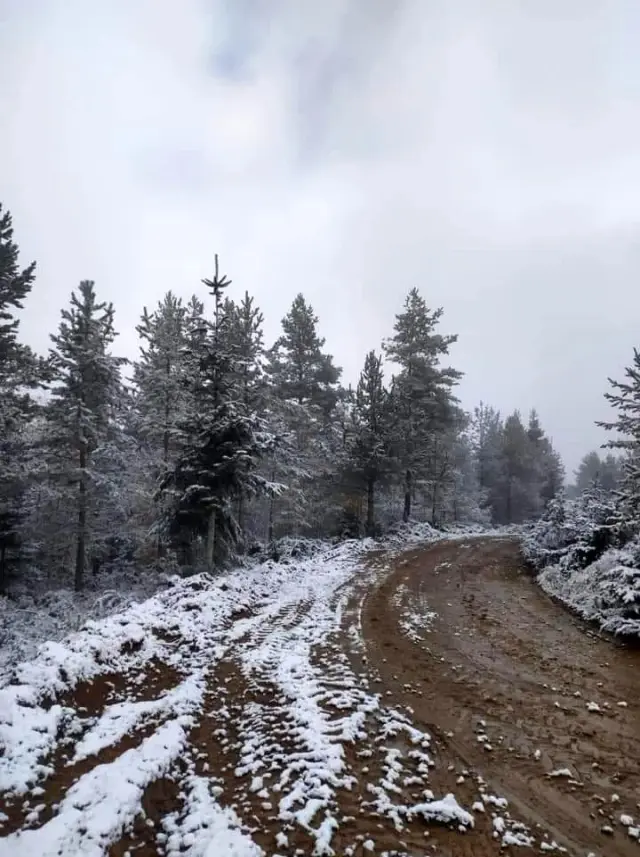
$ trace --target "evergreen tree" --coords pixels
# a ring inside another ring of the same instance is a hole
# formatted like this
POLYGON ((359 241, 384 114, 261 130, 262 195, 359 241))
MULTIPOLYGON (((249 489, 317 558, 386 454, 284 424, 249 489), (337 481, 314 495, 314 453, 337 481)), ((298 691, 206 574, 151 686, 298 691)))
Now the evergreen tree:
POLYGON ((189 344, 186 349, 187 363, 187 385, 191 403, 182 426, 185 440, 184 449, 163 480, 161 490, 172 497, 169 525, 172 538, 189 551, 193 537, 205 538, 205 565, 211 569, 222 554, 223 545, 229 550, 237 541, 240 535, 231 504, 241 496, 249 496, 270 490, 269 482, 257 473, 257 467, 263 453, 268 450, 272 440, 255 418, 248 416, 238 402, 232 355, 228 346, 229 316, 224 313, 223 292, 231 283, 226 277, 219 275, 216 255, 214 277, 203 281, 214 300, 213 320, 207 320, 200 314, 197 301, 192 301, 189 325, 189 344))
POLYGON ((35 262, 21 270, 19 264, 19 249, 13 239, 12 217, 8 211, 3 211, 0 203, 0 587, 4 581, 9 553, 17 551, 20 539, 21 504, 26 482, 23 464, 26 453, 24 434, 26 423, 34 409, 34 404, 26 389, 35 387, 39 378, 41 367, 29 348, 18 341, 19 320, 15 312, 22 309, 26 298, 32 289, 35 277, 35 262))
MULTIPOLYGON (((224 304, 223 311, 226 322, 224 326, 225 346, 230 354, 230 370, 238 404, 245 416, 252 419, 257 417, 264 418, 266 405, 265 353, 263 333, 264 316, 249 294, 245 292, 244 299, 237 305, 227 297, 224 304)), ((241 493, 237 501, 237 518, 239 529, 243 535, 246 528, 246 497, 241 493)))
POLYGON ((263 330, 264 318, 263 314, 255 304, 254 299, 246 291, 243 300, 237 305, 228 299, 225 303, 224 313, 228 321, 225 332, 231 361, 235 387, 238 391, 239 399, 247 413, 261 413, 265 405, 265 354, 263 330))
POLYGON ((352 448, 352 459, 358 477, 363 480, 366 490, 367 503, 365 533, 371 537, 375 535, 375 496, 377 486, 387 473, 390 465, 390 418, 388 394, 384 387, 383 378, 382 357, 371 350, 367 355, 357 388, 353 416, 354 441, 352 448))
MULTIPOLYGON (((284 470, 275 465, 273 479, 287 483, 288 490, 277 506, 277 513, 297 532, 301 529, 319 531, 323 521, 332 518, 335 511, 332 478, 336 471, 337 458, 342 458, 344 451, 343 431, 336 418, 339 414, 338 404, 342 395, 339 385, 341 370, 333 364, 333 357, 323 351, 324 341, 317 332, 318 318, 300 293, 294 300, 291 309, 282 320, 282 334, 268 353, 266 370, 269 383, 269 407, 272 417, 279 428, 279 434, 290 451, 284 470)), ((282 456, 276 453, 277 460, 282 461, 282 456)))
POLYGON ((489 508, 493 523, 497 523, 501 520, 502 504, 501 486, 503 477, 502 468, 502 460, 503 422, 499 412, 481 402, 474 410, 469 431, 471 445, 476 472, 481 506, 489 508))
POLYGON ((491 510, 487 503, 487 494, 480 486, 476 455, 472 430, 473 425, 472 418, 466 417, 463 430, 456 433, 455 442, 452 456, 453 478, 450 484, 449 495, 447 499, 447 512, 451 520, 456 523, 472 523, 485 525, 491 522, 491 510))
POLYGON ((417 481, 430 487, 431 496, 437 498, 443 465, 448 459, 450 448, 445 438, 453 429, 459 416, 452 390, 463 374, 449 367, 440 367, 440 359, 446 355, 458 336, 435 333, 443 310, 429 311, 424 300, 414 287, 405 301, 403 312, 396 316, 394 336, 384 344, 385 356, 400 368, 393 380, 392 393, 396 415, 396 442, 399 461, 403 472, 404 494, 403 521, 410 518, 412 500, 417 481))
POLYGON ((76 522, 75 588, 83 589, 86 556, 90 535, 90 515, 100 474, 94 467, 94 454, 112 435, 123 391, 120 376, 120 368, 126 360, 112 356, 109 350, 116 336, 113 305, 97 301, 93 281, 82 281, 77 292, 72 292, 70 308, 63 310, 58 335, 52 335, 51 365, 54 373, 54 384, 48 413, 51 474, 64 484, 76 486, 76 522))
POLYGON ((594 486, 600 488, 606 492, 612 492, 616 490, 621 476, 620 470, 621 466, 619 458, 611 454, 601 457, 599 453, 595 450, 588 453, 582 458, 578 467, 574 474, 575 478, 574 492, 580 494, 594 486))
POLYGON ((305 300, 302 294, 298 294, 294 300, 290 310, 282 320, 283 333, 274 346, 271 353, 272 375, 276 377, 281 397, 296 402, 300 405, 310 404, 321 408, 324 415, 329 416, 339 397, 338 386, 341 370, 334 366, 332 356, 323 352, 325 340, 318 335, 317 329, 318 319, 312 308, 305 300))
POLYGON ((502 439, 502 508, 499 522, 504 524, 521 523, 527 520, 535 503, 532 493, 535 489, 531 484, 531 464, 529 454, 529 437, 519 412, 515 411, 505 421, 502 439))
POLYGON ((617 412, 617 418, 611 422, 599 422, 598 425, 609 431, 613 431, 618 434, 606 444, 606 448, 622 450, 624 455, 621 461, 621 476, 618 492, 622 526, 625 531, 636 534, 640 529, 640 350, 634 348, 633 362, 625 371, 625 381, 608 380, 614 392, 605 392, 605 398, 617 412))
POLYGON ((180 299, 169 291, 151 314, 145 306, 140 322, 136 328, 141 340, 140 357, 134 365, 133 378, 135 393, 135 424, 137 436, 147 444, 158 469, 160 461, 165 468, 179 451, 181 444, 180 424, 186 408, 185 369, 184 351, 186 343, 187 310, 180 299))

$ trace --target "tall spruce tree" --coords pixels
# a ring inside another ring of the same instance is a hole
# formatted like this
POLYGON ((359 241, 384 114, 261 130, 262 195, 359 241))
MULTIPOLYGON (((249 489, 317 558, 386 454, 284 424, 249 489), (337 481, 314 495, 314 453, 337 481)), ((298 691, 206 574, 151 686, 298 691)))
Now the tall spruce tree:
POLYGON ((174 465, 169 468, 161 486, 162 491, 172 496, 169 526, 172 538, 188 550, 194 537, 205 538, 204 562, 207 568, 213 568, 225 549, 230 550, 237 542, 240 535, 232 504, 241 496, 250 496, 270 490, 269 482, 256 471, 261 457, 270 446, 271 438, 254 416, 248 416, 239 402, 232 354, 228 346, 229 315, 224 312, 223 292, 230 284, 230 280, 220 274, 216 255, 214 277, 203 281, 214 301, 213 319, 198 315, 198 301, 192 301, 187 359, 187 384, 191 403, 182 426, 185 446, 174 465))
POLYGON ((382 357, 371 350, 367 355, 357 386, 353 411, 353 430, 352 461, 358 481, 362 481, 365 487, 367 501, 365 531, 367 536, 374 537, 376 529, 375 508, 376 490, 382 479, 388 474, 391 462, 390 455, 390 434, 391 418, 388 394, 384 386, 382 357))
POLYGON ((392 393, 397 420, 397 450, 403 476, 403 520, 408 521, 411 515, 412 500, 417 483, 429 486, 431 497, 436 496, 441 487, 439 482, 445 460, 449 453, 445 436, 452 431, 458 418, 453 389, 463 374, 450 367, 440 367, 440 359, 448 355, 450 346, 457 340, 457 336, 440 334, 435 332, 443 313, 442 308, 431 312, 415 287, 405 300, 403 311, 396 316, 393 337, 384 343, 385 356, 400 368, 393 380, 392 393))
POLYGON ((505 419, 502 437, 502 468, 501 491, 502 507, 498 523, 505 524, 521 523, 530 517, 532 509, 535 505, 535 493, 538 489, 538 485, 532 485, 531 474, 530 443, 526 427, 518 410, 505 419))
MULTIPOLYGON (((247 418, 264 420, 266 404, 265 354, 263 328, 264 317, 253 298, 246 291, 242 300, 238 305, 227 298, 223 308, 225 323, 223 327, 225 344, 230 356, 230 371, 238 407, 247 418)), ((246 498, 242 492, 237 500, 237 519, 239 528, 244 538, 246 527, 246 498)))
POLYGON ((113 429, 123 392, 119 370, 126 361, 111 354, 110 349, 117 335, 114 329, 114 310, 112 304, 97 300, 93 281, 82 281, 77 292, 72 293, 70 307, 63 310, 58 334, 52 336, 51 363, 54 375, 51 403, 47 410, 50 432, 49 437, 51 475, 67 485, 75 486, 76 527, 75 576, 75 590, 83 589, 86 558, 91 534, 90 524, 99 476, 94 467, 94 456, 99 447, 105 443, 113 429))
POLYGON ((26 482, 23 464, 26 452, 24 433, 26 422, 33 410, 33 403, 26 389, 36 385, 39 375, 39 365, 30 349, 18 340, 19 320, 16 314, 22 308, 35 280, 35 262, 22 269, 19 265, 19 249, 13 238, 12 215, 0 205, 0 587, 2 587, 7 569, 9 553, 18 549, 20 537, 20 506, 26 482))
POLYGON ((500 413, 492 407, 482 403, 474 409, 469 430, 470 439, 477 477, 481 505, 489 509, 493 523, 497 523, 501 520, 502 510, 501 486, 502 476, 502 447, 503 423, 500 413))
POLYGON ((268 353, 267 371, 271 414, 290 453, 286 461, 277 452, 273 474, 274 480, 286 482, 289 490, 278 504, 277 512, 294 532, 319 530, 318 524, 332 515, 327 512, 334 502, 332 480, 337 458, 343 451, 342 432, 334 418, 342 393, 339 386, 341 369, 334 365, 332 356, 323 350, 325 341, 317 332, 318 317, 300 293, 295 298, 289 311, 282 321, 282 334, 268 353))
POLYGON ((180 450, 180 423, 184 416, 186 402, 184 349, 186 344, 187 309, 180 300, 169 291, 151 314, 144 308, 140 322, 136 328, 141 341, 139 359, 134 363, 133 380, 135 395, 135 423, 137 436, 150 447, 151 456, 156 462, 156 467, 166 467, 180 450))

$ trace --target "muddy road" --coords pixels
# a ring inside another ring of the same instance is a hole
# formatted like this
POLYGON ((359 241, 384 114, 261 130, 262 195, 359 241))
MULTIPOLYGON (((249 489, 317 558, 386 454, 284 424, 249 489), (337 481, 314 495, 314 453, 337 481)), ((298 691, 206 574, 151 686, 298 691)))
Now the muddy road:
POLYGON ((137 643, 122 646, 131 666, 116 673, 103 671, 69 690, 37 702, 27 695, 11 713, 0 710, 0 731, 12 723, 19 740, 0 754, 0 781, 16 783, 0 797, 0 857, 246 857, 306 855, 352 857, 483 857, 526 850, 583 857, 625 857, 640 851, 640 654, 599 638, 538 590, 520 561, 517 541, 473 536, 399 552, 358 553, 356 548, 338 548, 293 570, 277 593, 250 599, 217 625, 206 611, 232 584, 220 580, 189 583, 172 597, 170 609, 146 610, 137 643), (155 640, 152 659, 141 658, 151 636, 155 640), (34 759, 32 775, 24 772, 24 759, 34 759), (24 754, 35 733, 35 755, 24 754))
POLYGON ((535 586, 519 557, 518 545, 510 541, 476 541, 443 543, 401 558, 399 568, 364 599, 363 630, 369 656, 379 669, 383 683, 401 702, 403 685, 419 683, 423 694, 412 702, 415 721, 431 729, 440 746, 440 755, 456 766, 481 771, 493 790, 508 799, 512 812, 533 829, 544 830, 571 854, 632 855, 640 849, 620 820, 620 816, 640 817, 640 653, 600 639, 535 586), (435 612, 425 631, 419 617, 429 611, 435 612))

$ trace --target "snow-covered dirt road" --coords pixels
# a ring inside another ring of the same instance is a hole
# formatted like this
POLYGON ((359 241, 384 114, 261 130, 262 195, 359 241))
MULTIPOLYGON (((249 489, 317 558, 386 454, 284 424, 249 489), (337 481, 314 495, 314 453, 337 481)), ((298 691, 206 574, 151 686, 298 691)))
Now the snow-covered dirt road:
POLYGON ((539 852, 606 855, 640 854, 640 807, 640 654, 595 638, 538 590, 521 568, 517 543, 508 539, 467 538, 394 553, 354 542, 306 559, 236 572, 224 579, 194 578, 143 604, 87 629, 64 644, 49 644, 34 661, 19 668, 0 693, 0 857, 38 857, 186 855, 190 857, 257 857, 261 855, 487 855, 530 847, 539 852))

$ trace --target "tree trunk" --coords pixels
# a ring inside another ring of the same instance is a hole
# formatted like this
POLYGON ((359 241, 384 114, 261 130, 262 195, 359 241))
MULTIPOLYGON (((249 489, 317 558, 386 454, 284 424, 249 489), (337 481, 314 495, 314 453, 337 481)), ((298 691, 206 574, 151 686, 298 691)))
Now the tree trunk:
POLYGON ((375 478, 369 475, 367 487, 367 507, 366 530, 366 535, 369 537, 374 537, 375 533, 375 478))
POLYGON ((215 509, 210 512, 208 524, 206 546, 206 554, 205 559, 207 570, 213 570, 214 566, 216 527, 216 511, 215 509))
POLYGON ((405 478, 404 505, 403 514, 403 522, 408 522, 411 512, 412 484, 412 473, 410 469, 406 469, 405 478))
POLYGON ((273 540, 274 522, 274 512, 275 498, 273 493, 270 498, 268 524, 267 543, 271 544, 273 540))
POLYGON ((83 438, 80 445, 79 456, 80 477, 78 499, 78 525, 76 551, 75 574, 75 590, 79 592, 83 589, 84 583, 84 576, 86 545, 87 498, 86 483, 86 477, 87 457, 86 448, 83 438))
MULTIPOLYGON (((274 522, 275 500, 275 494, 271 493, 269 505, 268 530, 267 537, 267 543, 271 544, 273 540, 274 522)), ((275 483, 276 470, 275 466, 273 466, 271 474, 271 482, 275 483)))
POLYGON ((245 508, 244 497, 241 495, 238 500, 237 515, 238 525, 244 541, 244 528, 245 508))

